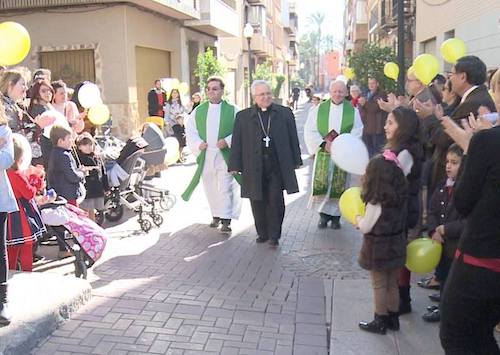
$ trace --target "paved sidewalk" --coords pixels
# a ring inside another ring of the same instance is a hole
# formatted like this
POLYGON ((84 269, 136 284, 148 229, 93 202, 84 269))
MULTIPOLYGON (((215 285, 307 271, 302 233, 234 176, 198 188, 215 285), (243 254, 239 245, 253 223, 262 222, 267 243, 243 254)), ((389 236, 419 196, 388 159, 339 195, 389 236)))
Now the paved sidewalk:
MULTIPOLYGON (((93 287, 93 298, 89 303, 34 350, 35 354, 276 354, 356 354, 362 352, 372 354, 417 354, 442 353, 437 342, 437 330, 432 341, 428 341, 431 352, 406 352, 382 345, 394 340, 393 335, 368 337, 356 329, 358 320, 371 317, 371 293, 366 272, 360 269, 356 261, 361 241, 361 235, 345 222, 341 231, 317 230, 317 215, 307 209, 307 190, 311 161, 304 155, 306 166, 297 171, 301 192, 286 198, 287 208, 280 247, 276 250, 255 243, 256 235, 248 202, 244 203, 241 219, 233 223, 233 235, 229 238, 207 226, 211 218, 202 188, 197 188, 189 204, 181 201, 165 216, 166 224, 146 235, 139 233, 135 218, 126 219, 123 224, 109 228, 110 239, 102 260, 90 271, 89 279, 93 287), (349 347, 348 353, 335 346, 360 343, 359 347, 349 347)), ((193 164, 168 168, 160 182, 179 196, 194 170, 193 164)), ((423 322, 416 316, 402 328, 408 339, 421 330, 411 322, 423 322)), ((298 128, 301 139, 305 115, 302 109, 298 114, 298 128)))

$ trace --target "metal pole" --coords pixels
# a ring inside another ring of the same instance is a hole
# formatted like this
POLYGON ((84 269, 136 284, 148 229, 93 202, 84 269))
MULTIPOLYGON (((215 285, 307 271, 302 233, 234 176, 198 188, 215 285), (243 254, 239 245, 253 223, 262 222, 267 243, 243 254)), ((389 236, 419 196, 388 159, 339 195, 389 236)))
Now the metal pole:
POLYGON ((404 47, 405 49, 404 34, 404 0, 398 0, 397 6, 398 22, 397 21, 398 35, 398 40, 397 38, 398 46, 397 58, 399 69, 400 69, 398 79, 398 91, 399 95, 404 95, 405 72, 406 72, 405 68, 404 47))
POLYGON ((249 80, 249 88, 248 86, 249 94, 249 107, 252 103, 251 85, 253 80, 252 77, 252 63, 251 44, 251 38, 249 37, 247 38, 248 46, 248 64, 249 76, 248 74, 249 80))

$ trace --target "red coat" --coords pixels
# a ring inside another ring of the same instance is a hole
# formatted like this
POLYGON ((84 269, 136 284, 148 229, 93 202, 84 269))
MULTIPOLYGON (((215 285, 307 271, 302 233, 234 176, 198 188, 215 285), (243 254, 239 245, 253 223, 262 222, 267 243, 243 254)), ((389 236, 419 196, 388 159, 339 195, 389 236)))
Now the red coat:
POLYGON ((7 245, 18 245, 28 243, 34 241, 46 231, 45 227, 41 219, 40 213, 34 199, 38 188, 31 184, 25 174, 17 170, 9 169, 7 173, 9 179, 18 205, 19 211, 8 214, 7 223, 7 245))

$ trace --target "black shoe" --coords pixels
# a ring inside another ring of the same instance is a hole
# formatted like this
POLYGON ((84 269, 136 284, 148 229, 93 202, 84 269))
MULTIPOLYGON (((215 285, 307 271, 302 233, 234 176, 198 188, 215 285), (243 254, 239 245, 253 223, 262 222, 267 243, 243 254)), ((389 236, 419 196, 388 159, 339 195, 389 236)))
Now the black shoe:
POLYGON ((213 217, 213 219, 209 226, 212 228, 217 228, 221 222, 221 219, 218 217, 213 217))
POLYGON ((407 314, 412 312, 410 293, 410 286, 400 286, 399 289, 400 300, 399 311, 399 315, 407 314))
POLYGON ((263 243, 268 241, 269 239, 270 238, 266 238, 264 237, 260 236, 256 239, 256 243, 263 243))
POLYGON ((231 220, 229 219, 221 219, 222 223, 221 232, 226 233, 231 233, 232 231, 230 227, 231 220))
POLYGON ((338 216, 333 216, 331 219, 331 228, 335 230, 337 230, 341 228, 340 221, 339 222, 340 217, 338 216))
POLYGON ((279 245, 279 241, 276 239, 270 239, 268 243, 271 247, 278 247, 279 245))
POLYGON ((435 310, 439 309, 439 306, 435 305, 430 305, 426 307, 427 311, 431 312, 435 310))
POLYGON ((34 263, 45 260, 45 257, 37 254, 34 254, 33 257, 33 261, 34 263))
POLYGON ((422 319, 427 322, 433 323, 441 321, 440 320, 440 310, 438 309, 435 310, 427 313, 422 316, 422 319))
POLYGON ((398 331, 400 328, 399 317, 399 313, 397 312, 388 312, 387 329, 394 331, 398 331))
POLYGON ((428 296, 431 301, 439 303, 440 301, 440 294, 432 294, 428 295, 428 296))
POLYGON ((319 229, 323 229, 327 228, 327 224, 329 219, 328 218, 326 214, 320 213, 320 219, 318 223, 318 227, 319 229))
POLYGON ((387 326, 387 322, 388 316, 386 315, 379 315, 375 314, 374 320, 370 322, 359 322, 359 328, 361 329, 372 333, 381 334, 383 335, 386 334, 387 326))

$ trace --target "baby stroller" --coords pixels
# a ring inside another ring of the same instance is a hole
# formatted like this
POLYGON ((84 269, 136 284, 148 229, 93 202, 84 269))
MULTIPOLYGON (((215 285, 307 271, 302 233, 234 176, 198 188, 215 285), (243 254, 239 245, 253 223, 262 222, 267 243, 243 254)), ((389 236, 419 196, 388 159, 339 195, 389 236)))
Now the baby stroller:
POLYGON ((105 197, 105 206, 104 217, 110 221, 117 221, 121 219, 124 213, 124 206, 139 214, 138 222, 141 228, 145 233, 152 229, 153 224, 159 226, 164 222, 163 218, 157 211, 157 207, 162 205, 160 198, 164 198, 164 195, 168 195, 168 190, 163 190, 152 187, 142 185, 146 172, 145 165, 145 161, 142 157, 147 143, 141 138, 128 139, 118 158, 110 164, 107 169, 110 187, 112 186, 110 191, 105 197), (144 189, 149 189, 157 194, 158 198, 146 198, 143 193, 144 189), (151 221, 144 217, 147 216, 151 217, 151 221))
POLYGON ((89 219, 86 212, 72 205, 68 204, 64 198, 58 197, 57 201, 40 206, 42 220, 46 226, 48 235, 53 235, 66 245, 67 249, 70 250, 75 257, 75 277, 87 279, 87 269, 93 266, 96 261, 100 258, 105 247, 107 239, 104 230, 96 223, 89 219), (72 240, 72 246, 68 245, 67 239, 72 240))

